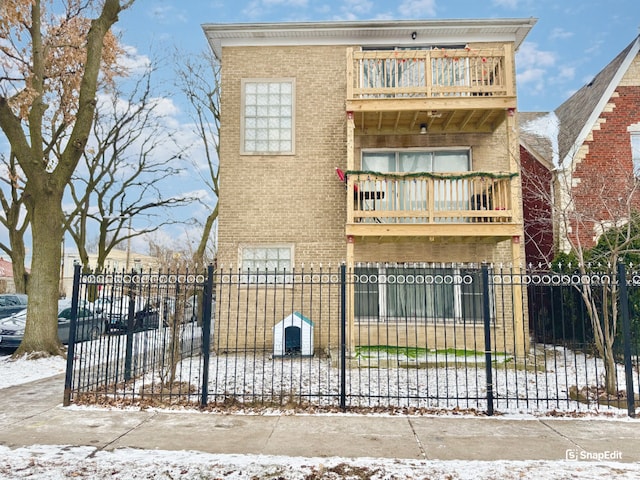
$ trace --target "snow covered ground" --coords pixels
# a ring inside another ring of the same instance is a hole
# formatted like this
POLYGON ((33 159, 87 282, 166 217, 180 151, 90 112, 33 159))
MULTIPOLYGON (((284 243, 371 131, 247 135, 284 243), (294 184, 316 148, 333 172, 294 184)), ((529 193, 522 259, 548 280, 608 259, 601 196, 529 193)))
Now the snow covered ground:
MULTIPOLYGON (((640 464, 634 463, 571 460, 555 461, 442 461, 366 458, 316 458, 240 455, 205 454, 200 452, 121 449, 112 452, 102 451, 90 446, 54 446, 35 445, 22 448, 12 449, 0 445, 0 479, 18 479, 49 480, 75 478, 124 480, 129 479, 252 479, 316 480, 323 479, 418 479, 435 478, 458 479, 540 479, 577 478, 584 479, 609 478, 632 479, 640 478, 640 464)), ((64 373, 65 361, 60 358, 33 360, 19 359, 14 361, 3 355, 0 359, 0 390, 19 384, 64 373)))
POLYGON ((341 458, 313 458, 241 455, 216 455, 182 451, 174 452, 124 449, 111 452, 101 452, 89 447, 66 447, 35 446, 13 450, 0 446, 0 478, 12 480, 22 478, 49 480, 77 478, 124 480, 135 479, 231 479, 256 479, 310 480, 329 479, 498 479, 598 479, 602 478, 637 479, 640 473, 638 464, 598 463, 569 461, 557 462, 528 461, 510 462, 403 460, 364 458, 357 459, 341 458))

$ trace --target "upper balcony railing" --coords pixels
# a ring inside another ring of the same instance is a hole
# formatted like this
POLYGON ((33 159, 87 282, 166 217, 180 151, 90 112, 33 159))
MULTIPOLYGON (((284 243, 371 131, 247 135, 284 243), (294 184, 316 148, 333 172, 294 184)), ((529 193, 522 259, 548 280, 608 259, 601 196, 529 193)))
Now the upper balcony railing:
POLYGON ((353 192, 353 202, 348 202, 352 207, 348 213, 348 223, 405 223, 422 224, 445 223, 501 223, 513 221, 511 190, 511 180, 514 175, 479 172, 468 172, 441 174, 416 172, 400 174, 388 174, 373 172, 349 172, 347 184, 349 191, 353 192))
POLYGON ((474 96, 507 97, 515 96, 511 45, 506 44, 501 47, 486 49, 467 48, 463 49, 397 50, 357 51, 348 49, 348 87, 347 96, 349 100, 365 99, 414 97, 421 98, 440 98, 450 96, 470 97, 474 96))

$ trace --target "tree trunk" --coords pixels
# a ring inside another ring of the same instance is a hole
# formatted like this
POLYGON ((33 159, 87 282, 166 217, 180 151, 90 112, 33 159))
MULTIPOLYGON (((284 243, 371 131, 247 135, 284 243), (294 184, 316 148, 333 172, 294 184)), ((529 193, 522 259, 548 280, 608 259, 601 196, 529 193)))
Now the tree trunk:
POLYGON ((62 189, 58 191, 42 189, 38 191, 31 191, 27 203, 31 216, 32 240, 33 244, 32 273, 29 283, 29 290, 30 294, 27 309, 27 321, 23 340, 15 355, 19 355, 40 352, 44 354, 57 355, 64 354, 58 338, 57 317, 58 310, 57 299, 58 299, 63 217, 62 204, 62 189))
POLYGON ((206 220, 201 238, 193 259, 195 265, 198 267, 205 268, 204 262, 206 250, 207 243, 209 242, 212 229, 214 223, 218 216, 218 212, 219 208, 217 203, 215 208, 208 216, 206 220))
POLYGON ((615 397, 618 393, 617 382, 617 368, 613 352, 612 346, 605 349, 604 355, 605 377, 605 385, 606 393, 615 397))

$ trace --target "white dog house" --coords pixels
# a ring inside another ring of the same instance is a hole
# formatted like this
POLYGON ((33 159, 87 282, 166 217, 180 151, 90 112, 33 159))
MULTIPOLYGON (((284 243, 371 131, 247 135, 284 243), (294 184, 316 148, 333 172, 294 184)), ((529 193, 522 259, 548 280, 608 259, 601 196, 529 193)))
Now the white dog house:
POLYGON ((308 318, 298 312, 294 312, 282 320, 273 327, 274 348, 273 353, 273 357, 294 356, 312 356, 314 348, 313 327, 313 322, 308 318))

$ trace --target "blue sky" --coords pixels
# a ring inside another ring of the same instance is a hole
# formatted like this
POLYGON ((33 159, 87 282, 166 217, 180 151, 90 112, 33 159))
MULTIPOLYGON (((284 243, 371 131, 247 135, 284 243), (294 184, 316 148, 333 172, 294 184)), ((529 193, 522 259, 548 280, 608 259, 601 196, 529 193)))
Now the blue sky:
POLYGON ((386 1, 360 0, 191 0, 156 0, 151 2, 137 1, 131 10, 122 14, 119 26, 122 30, 124 42, 137 48, 139 54, 145 55, 175 47, 191 52, 203 51, 208 47, 200 25, 204 23, 247 23, 297 21, 324 21, 390 19, 524 18, 534 17, 539 20, 523 44, 517 57, 519 109, 525 111, 546 111, 553 110, 596 74, 638 35, 640 27, 640 0, 583 1, 531 0, 412 0, 386 1))
MULTIPOLYGON (((193 140, 192 128, 182 100, 173 86, 171 59, 176 50, 188 54, 209 50, 201 25, 205 23, 258 23, 262 22, 420 19, 495 18, 538 18, 537 23, 523 43, 517 56, 519 110, 524 111, 549 111, 555 109, 574 92, 588 82, 640 33, 640 0, 610 0, 606 2, 591 0, 484 0, 398 0, 394 1, 346 0, 137 0, 132 8, 122 13, 116 26, 124 43, 132 54, 129 59, 133 65, 145 63, 155 59, 162 59, 163 92, 162 109, 167 124, 179 130, 178 136, 188 142, 193 140)), ((193 244, 200 234, 196 228, 184 227, 157 233, 155 242, 167 244, 193 244)), ((170 187, 199 193, 204 202, 212 205, 215 201, 198 181, 196 175, 190 175, 187 181, 174 182, 170 187)), ((207 212, 202 206, 190 209, 186 214, 203 220, 207 212)), ((133 241, 133 251, 145 252, 147 244, 146 239, 138 238, 133 241)), ((0 149, 7 149, 6 140, 0 134, 0 149)), ((0 229, 0 240, 6 241, 6 232, 0 229)), ((196 150, 189 157, 203 158, 196 150)), ((137 228, 138 219, 134 219, 133 228, 137 228)))

